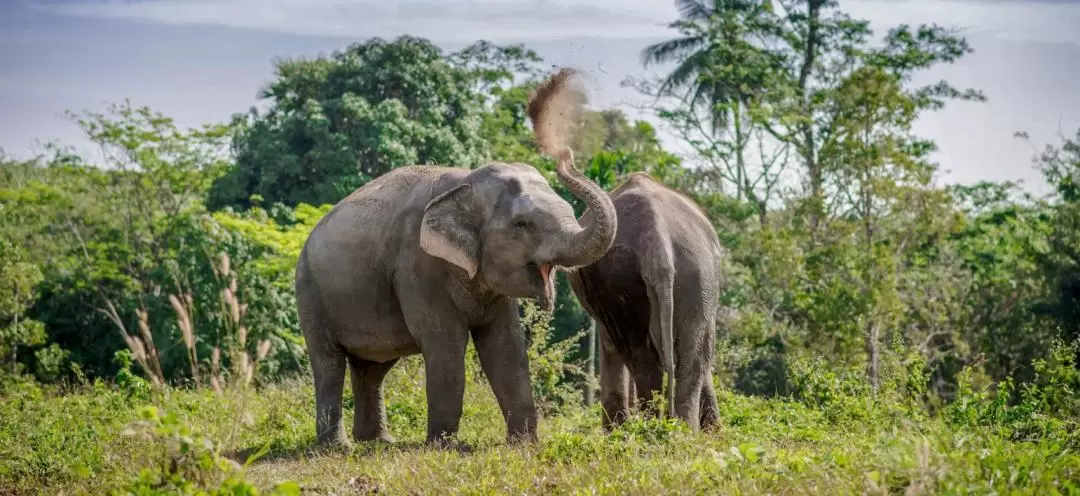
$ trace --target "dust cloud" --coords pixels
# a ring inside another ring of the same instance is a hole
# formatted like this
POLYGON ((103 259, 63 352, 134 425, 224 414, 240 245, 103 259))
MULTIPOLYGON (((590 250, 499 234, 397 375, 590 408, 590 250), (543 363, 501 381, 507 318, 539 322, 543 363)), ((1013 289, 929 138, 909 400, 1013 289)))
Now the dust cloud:
POLYGON ((561 157, 565 148, 569 146, 571 130, 578 124, 587 100, 584 88, 576 77, 580 74, 578 70, 571 68, 562 68, 547 81, 539 86, 530 97, 527 108, 527 114, 533 125, 534 135, 540 152, 555 157, 561 157))

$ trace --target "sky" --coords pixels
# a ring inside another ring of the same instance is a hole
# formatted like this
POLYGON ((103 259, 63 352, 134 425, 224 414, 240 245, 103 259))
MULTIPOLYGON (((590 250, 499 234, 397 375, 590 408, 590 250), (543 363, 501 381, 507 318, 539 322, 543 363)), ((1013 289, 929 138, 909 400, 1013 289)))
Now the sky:
MULTIPOLYGON (((64 111, 103 110, 105 103, 129 100, 136 106, 146 105, 188 127, 222 121, 259 103, 256 92, 271 79, 274 59, 325 54, 373 36, 391 39, 404 33, 424 37, 450 51, 482 38, 497 43, 525 43, 552 65, 573 65, 588 73, 591 104, 608 108, 646 101, 634 91, 618 86, 623 77, 656 74, 664 68, 643 70, 638 55, 643 47, 675 35, 666 25, 677 17, 673 2, 661 0, 353 0, 0 0, 0 146, 6 153, 25 157, 41 150, 40 142, 56 140, 86 154, 94 152, 75 124, 63 116, 64 111)), ((1037 146, 1057 142, 1061 134, 1072 136, 1080 126, 1080 29, 1080 1, 960 0, 840 0, 841 7, 855 17, 869 20, 877 33, 899 23, 933 23, 961 28, 976 53, 920 75, 922 81, 948 80, 958 87, 979 87, 990 100, 985 103, 956 103, 919 119, 915 131, 939 143, 934 159, 942 166, 941 183, 1018 180, 1033 192, 1046 190, 1040 173, 1032 168, 1033 146, 1012 137, 1016 131, 1027 131, 1037 146)), ((624 106, 631 116, 650 118, 624 106)), ((665 136, 666 145, 678 146, 670 136, 665 136)))

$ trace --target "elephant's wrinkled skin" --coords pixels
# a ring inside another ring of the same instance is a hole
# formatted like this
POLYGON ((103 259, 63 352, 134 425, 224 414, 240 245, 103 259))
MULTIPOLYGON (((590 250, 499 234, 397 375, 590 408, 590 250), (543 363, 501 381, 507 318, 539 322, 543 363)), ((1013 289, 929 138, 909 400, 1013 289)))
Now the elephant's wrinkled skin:
POLYGON ((617 214, 619 229, 611 249, 597 262, 568 273, 571 286, 584 307, 596 321, 600 344, 601 400, 605 412, 604 427, 608 429, 624 420, 634 395, 640 405, 662 389, 664 372, 675 379, 675 388, 668 388, 668 411, 688 422, 694 431, 715 424, 718 416, 716 395, 711 377, 713 367, 716 309, 721 273, 721 248, 714 228, 693 201, 659 183, 644 173, 635 173, 610 194, 617 214))
POLYGON ((492 163, 476 169, 418 166, 399 168, 368 183, 337 204, 314 228, 299 257, 296 273, 296 291, 301 325, 310 354, 316 390, 316 422, 318 442, 347 442, 341 423, 344 374, 348 362, 355 398, 354 439, 393 441, 388 429, 381 388, 384 377, 400 357, 422 353, 425 366, 429 443, 445 443, 459 428, 465 384, 465 350, 470 334, 506 421, 509 441, 536 441, 537 416, 529 380, 525 338, 519 327, 516 297, 537 297, 549 308, 553 297, 553 268, 582 266, 598 259, 612 243, 616 226, 612 203, 602 191, 574 169, 568 148, 558 166, 560 180, 590 207, 580 226, 569 203, 558 196, 537 169, 525 164, 492 163))

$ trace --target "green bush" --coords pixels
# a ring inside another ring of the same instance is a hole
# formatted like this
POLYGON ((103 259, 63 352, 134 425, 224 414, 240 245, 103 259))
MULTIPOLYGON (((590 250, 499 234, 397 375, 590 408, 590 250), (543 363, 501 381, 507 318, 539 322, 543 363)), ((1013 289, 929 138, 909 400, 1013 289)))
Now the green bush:
MULTIPOLYGON (((161 453, 153 467, 140 470, 137 477, 115 493, 144 495, 165 493, 223 495, 229 494, 236 495, 244 494, 254 496, 260 493, 254 485, 244 479, 243 468, 256 460, 263 453, 257 453, 248 457, 243 467, 221 455, 220 448, 212 440, 193 432, 191 427, 183 423, 171 412, 160 412, 156 407, 144 407, 139 410, 139 420, 133 422, 122 432, 121 436, 140 436, 161 447, 161 453)), ((300 488, 295 482, 286 481, 277 483, 268 494, 275 495, 300 495, 300 488)))

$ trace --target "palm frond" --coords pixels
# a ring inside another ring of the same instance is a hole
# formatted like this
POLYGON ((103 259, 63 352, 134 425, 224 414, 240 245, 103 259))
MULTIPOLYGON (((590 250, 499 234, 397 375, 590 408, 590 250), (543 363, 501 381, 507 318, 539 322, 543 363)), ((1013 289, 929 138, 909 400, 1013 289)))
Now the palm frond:
MULTIPOLYGON (((709 31, 715 28, 714 16, 743 18, 759 8, 765 7, 769 0, 674 0, 681 19, 676 22, 684 36, 650 45, 641 51, 641 61, 646 68, 651 64, 674 62, 678 64, 663 80, 658 93, 664 95, 680 96, 690 108, 700 110, 708 120, 712 132, 717 133, 728 125, 730 116, 726 105, 742 99, 739 88, 731 82, 720 81, 708 77, 709 68, 716 63, 723 62, 713 57, 730 58, 732 54, 713 44, 720 42, 709 31)), ((735 59, 725 63, 739 63, 735 59)))
POLYGON ((710 119, 713 134, 717 134, 720 129, 726 127, 728 123, 729 111, 722 107, 718 107, 719 104, 729 104, 737 98, 730 90, 727 85, 720 83, 701 83, 695 89, 695 94, 691 101, 691 106, 700 106, 705 108, 710 119))
POLYGON ((646 68, 651 64, 657 64, 679 60, 685 57, 689 54, 699 50, 706 42, 705 38, 701 36, 688 36, 660 42, 646 47, 641 51, 640 58, 642 63, 646 68))
POLYGON ((681 18, 687 20, 704 20, 708 18, 712 10, 704 0, 675 0, 675 4, 681 18))
POLYGON ((688 87, 698 76, 706 65, 709 53, 706 51, 698 51, 682 61, 674 70, 665 77, 660 91, 667 93, 676 88, 688 87))
POLYGON ((749 11, 759 7, 771 10, 770 0, 675 0, 676 7, 679 12, 680 19, 688 21, 707 21, 710 16, 727 12, 749 11))

